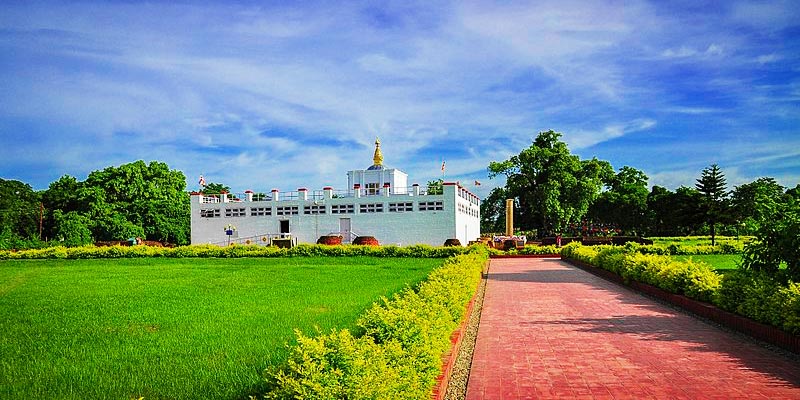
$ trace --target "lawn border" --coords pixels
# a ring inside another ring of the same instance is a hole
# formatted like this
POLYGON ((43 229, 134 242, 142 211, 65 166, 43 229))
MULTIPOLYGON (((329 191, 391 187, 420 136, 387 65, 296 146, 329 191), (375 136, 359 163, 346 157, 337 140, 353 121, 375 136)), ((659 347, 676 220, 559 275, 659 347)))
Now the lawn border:
POLYGON ((562 260, 576 267, 607 280, 627 287, 636 291, 674 305, 695 315, 712 321, 716 323, 751 337, 776 346, 796 354, 800 354, 800 336, 791 334, 777 327, 763 324, 743 316, 725 311, 711 304, 692 299, 683 295, 675 294, 654 286, 636 281, 626 282, 620 275, 579 260, 562 257, 562 260))

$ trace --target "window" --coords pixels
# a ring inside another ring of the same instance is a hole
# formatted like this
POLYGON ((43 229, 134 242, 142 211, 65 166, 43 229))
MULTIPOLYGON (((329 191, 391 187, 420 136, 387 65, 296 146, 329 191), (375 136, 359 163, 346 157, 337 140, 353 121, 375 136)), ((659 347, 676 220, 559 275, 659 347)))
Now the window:
POLYGON ((309 215, 315 215, 324 214, 326 213, 326 209, 325 205, 306 205, 308 206, 304 206, 304 214, 309 215))
POLYGON ((413 211, 413 203, 411 202, 402 202, 400 203, 389 203, 389 212, 402 212, 413 211))
POLYGON ((374 195, 379 194, 379 184, 377 183, 367 183, 366 186, 366 194, 369 195, 374 195))
POLYGON ((383 203, 374 203, 372 204, 361 204, 360 207, 360 213, 374 213, 383 212, 383 203))
POLYGON ((439 211, 443 210, 443 202, 441 201, 431 201, 427 202, 420 202, 419 205, 419 211, 439 211))
POLYGON ((199 211, 202 218, 216 218, 220 217, 220 210, 218 209, 203 209, 199 211))
POLYGON ((272 215, 272 211, 271 207, 251 207, 250 210, 250 215, 253 216, 270 216, 272 215))
POLYGON ((331 205, 331 213, 334 214, 353 214, 354 212, 354 205, 352 204, 339 204, 335 205, 331 205))
POLYGON ((278 216, 293 215, 298 215, 299 213, 299 206, 280 206, 276 208, 276 213, 278 216))
POLYGON ((225 210, 225 217, 241 217, 246 216, 246 209, 244 208, 231 208, 225 210))

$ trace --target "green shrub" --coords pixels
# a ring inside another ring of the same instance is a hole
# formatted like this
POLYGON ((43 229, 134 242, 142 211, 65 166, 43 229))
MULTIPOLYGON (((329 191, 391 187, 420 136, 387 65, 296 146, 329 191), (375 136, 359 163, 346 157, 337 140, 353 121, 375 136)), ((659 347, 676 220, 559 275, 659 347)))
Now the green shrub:
POLYGON ((757 321, 779 327, 790 333, 796 334, 800 333, 800 284, 790 281, 788 271, 783 273, 751 270, 736 270, 728 272, 722 277, 706 264, 690 260, 674 260, 667 256, 652 254, 643 254, 641 250, 643 246, 633 246, 590 248, 578 245, 568 245, 562 251, 562 257, 576 259, 619 274, 627 281, 637 281, 649 284, 671 292, 706 302, 710 302, 725 310, 739 314, 757 321))
POLYGON ((322 398, 379 399, 387 398, 406 399, 429 398, 441 367, 441 358, 450 346, 450 335, 464 317, 465 306, 474 293, 488 255, 485 247, 473 247, 468 254, 462 254, 449 259, 414 290, 407 289, 374 305, 362 315, 357 324, 361 331, 361 335, 353 335, 348 330, 333 331, 329 334, 307 337, 298 332, 298 343, 291 351, 287 363, 283 368, 271 372, 269 380, 275 387, 266 397, 281 399, 318 399, 322 398))
POLYGON ((434 247, 426 245, 416 245, 404 247, 390 246, 319 245, 301 244, 289 249, 270 246, 248 245, 234 245, 223 247, 206 244, 169 248, 142 246, 120 246, 96 247, 92 245, 75 247, 54 247, 16 251, 0 250, 0 259, 68 258, 75 259, 102 258, 165 257, 207 257, 228 258, 251 257, 333 257, 356 256, 429 258, 446 258, 470 252, 472 248, 460 247, 434 247))

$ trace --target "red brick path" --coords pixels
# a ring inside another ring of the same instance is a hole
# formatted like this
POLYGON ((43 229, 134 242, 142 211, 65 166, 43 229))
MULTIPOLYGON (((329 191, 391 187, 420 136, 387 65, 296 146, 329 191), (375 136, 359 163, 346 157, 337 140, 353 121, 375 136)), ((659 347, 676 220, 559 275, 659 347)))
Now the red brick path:
POLYGON ((670 308, 555 259, 492 259, 476 346, 469 379, 467 399, 526 399, 549 398, 613 399, 800 399, 800 365, 789 358, 744 340, 737 336, 670 308))

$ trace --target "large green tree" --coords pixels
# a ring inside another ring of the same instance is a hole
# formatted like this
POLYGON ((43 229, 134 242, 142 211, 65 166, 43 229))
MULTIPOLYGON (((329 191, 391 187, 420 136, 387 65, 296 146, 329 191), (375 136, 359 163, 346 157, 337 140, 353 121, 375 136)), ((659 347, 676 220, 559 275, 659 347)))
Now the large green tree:
POLYGON ((744 229, 744 233, 751 234, 757 231, 763 222, 772 217, 780 204, 786 201, 785 188, 774 179, 769 177, 764 177, 750 183, 740 185, 735 187, 731 194, 731 202, 733 215, 740 227, 744 229))
POLYGON ((520 212, 514 217, 517 227, 524 230, 537 230, 540 236, 563 231, 568 225, 579 222, 586 213, 590 205, 598 196, 603 185, 613 173, 613 169, 609 163, 595 159, 583 160, 571 153, 566 144, 560 139, 563 134, 551 130, 539 133, 530 147, 507 160, 499 162, 491 162, 488 168, 490 179, 503 174, 506 179, 505 189, 509 198, 515 198, 520 212))
POLYGON ((16 248, 21 241, 38 240, 39 234, 40 213, 41 211, 39 194, 34 191, 30 185, 16 180, 6 180, 0 178, 0 248, 16 248))
POLYGON ((85 241, 85 233, 80 226, 86 226, 95 240, 123 240, 140 235, 148 239, 182 244, 189 243, 190 211, 189 198, 185 191, 186 186, 184 173, 171 169, 163 162, 151 162, 137 161, 92 172, 83 183, 70 176, 65 176, 50 185, 42 196, 49 215, 50 232, 55 236, 76 237, 76 241, 85 241), (69 235, 58 225, 68 220, 71 227, 69 235), (56 210, 62 212, 58 216, 56 210))
POLYGON ((592 221, 613 224, 629 234, 639 234, 644 227, 647 215, 648 197, 649 192, 647 188, 648 178, 644 172, 633 167, 625 166, 620 169, 618 173, 610 178, 607 184, 607 190, 603 191, 590 208, 589 215, 592 221))
POLYGON ((704 169, 695 186, 702 196, 701 207, 701 211, 705 222, 709 224, 712 245, 715 245, 716 225, 727 216, 728 207, 727 200, 728 195, 726 179, 724 175, 716 163, 704 169))
POLYGON ((505 200, 508 199, 505 187, 495 187, 481 203, 481 232, 488 233, 500 233, 505 231, 505 200))

